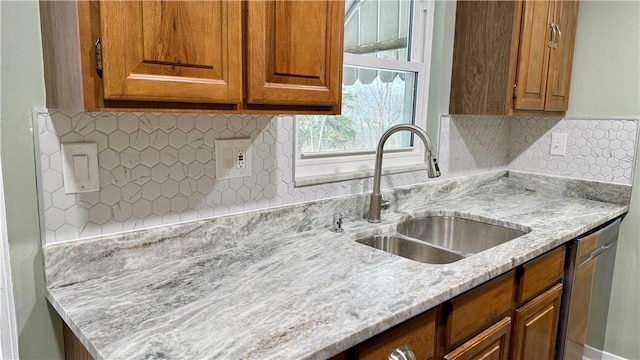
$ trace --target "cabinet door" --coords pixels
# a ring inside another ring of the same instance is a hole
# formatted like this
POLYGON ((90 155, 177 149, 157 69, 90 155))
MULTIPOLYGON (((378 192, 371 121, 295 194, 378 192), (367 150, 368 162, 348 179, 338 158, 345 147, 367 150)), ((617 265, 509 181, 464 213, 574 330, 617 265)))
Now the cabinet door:
POLYGON ((100 1, 100 18, 102 45, 104 98, 111 100, 132 100, 215 103, 239 103, 242 97, 241 44, 241 2, 220 0, 208 1, 173 1, 146 0, 142 1, 100 1))
POLYGON ((509 353, 509 340, 511 328, 511 318, 507 317, 487 329, 478 335, 457 348, 448 354, 444 356, 444 360, 462 360, 479 359, 486 360, 506 360, 509 353))
POLYGON ((456 5, 456 19, 449 112, 453 114, 504 115, 510 113, 512 106, 517 50, 522 5, 521 1, 458 1, 456 5))
POLYGON ((341 101, 344 2, 331 0, 312 1, 269 0, 271 1, 247 1, 247 30, 246 45, 247 59, 246 70, 247 84, 246 103, 251 104, 274 104, 339 106, 341 101))
POLYGON ((516 310, 515 319, 513 360, 553 360, 555 346, 562 291, 562 284, 557 284, 549 290, 529 302, 516 310))
POLYGON ((525 110, 544 110, 548 73, 549 53, 553 45, 551 41, 551 29, 553 6, 552 2, 548 1, 526 0, 523 7, 523 12, 517 72, 517 92, 514 102, 514 109, 525 110))
POLYGON ((564 0, 555 2, 554 18, 554 22, 557 26, 557 32, 552 49, 550 54, 548 80, 545 101, 545 110, 550 111, 566 111, 568 107, 568 100, 570 87, 571 73, 573 57, 573 51, 575 40, 575 33, 577 24, 578 4, 578 0, 564 0))

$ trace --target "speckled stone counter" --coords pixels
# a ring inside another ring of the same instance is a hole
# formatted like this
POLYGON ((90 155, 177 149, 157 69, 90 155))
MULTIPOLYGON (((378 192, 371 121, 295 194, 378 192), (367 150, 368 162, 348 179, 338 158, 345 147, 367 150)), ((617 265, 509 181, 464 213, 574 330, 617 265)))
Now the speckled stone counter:
POLYGON ((498 172, 457 179, 430 182, 412 187, 383 191, 394 206, 383 214, 381 224, 372 225, 361 219, 366 208, 366 196, 353 196, 170 226, 121 235, 53 245, 44 248, 49 301, 95 358, 116 359, 170 358, 185 359, 325 359, 513 268, 627 211, 631 187, 626 186, 519 173, 498 172), (397 222, 409 217, 429 214, 456 215, 532 231, 526 235, 451 264, 439 265, 422 264, 364 246, 353 240, 369 235, 393 230, 397 222), (345 232, 338 234, 328 231, 332 215, 336 210, 357 220, 344 223, 345 232))

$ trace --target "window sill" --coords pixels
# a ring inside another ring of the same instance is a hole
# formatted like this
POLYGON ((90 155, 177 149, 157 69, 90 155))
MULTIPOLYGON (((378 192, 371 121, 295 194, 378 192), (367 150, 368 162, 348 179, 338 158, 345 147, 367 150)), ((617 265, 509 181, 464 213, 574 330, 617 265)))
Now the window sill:
MULTIPOLYGON (((368 178, 373 176, 374 170, 372 169, 367 169, 351 172, 304 177, 295 178, 294 181, 295 187, 303 187, 322 184, 353 180, 368 178)), ((414 165, 409 165, 383 168, 382 172, 382 176, 389 175, 410 172, 419 171, 428 169, 427 164, 418 164, 414 165)))

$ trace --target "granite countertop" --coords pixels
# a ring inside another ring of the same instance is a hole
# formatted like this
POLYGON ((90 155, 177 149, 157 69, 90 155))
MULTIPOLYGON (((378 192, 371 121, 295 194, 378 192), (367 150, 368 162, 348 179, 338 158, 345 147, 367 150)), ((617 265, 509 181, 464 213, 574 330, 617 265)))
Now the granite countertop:
POLYGON ((189 359, 324 359, 334 355, 486 281, 626 212, 630 187, 504 172, 461 179, 445 180, 384 193, 395 204, 391 210, 383 213, 382 224, 374 225, 362 220, 344 223, 345 232, 338 234, 329 231, 330 214, 337 209, 360 216, 366 197, 358 196, 164 228, 128 235, 46 246, 45 253, 49 301, 95 358, 116 359, 170 358, 189 359), (438 265, 422 264, 356 243, 353 239, 392 230, 400 219, 427 214, 458 215, 532 231, 526 235, 451 264, 438 265), (329 216, 319 221, 320 213, 329 216))

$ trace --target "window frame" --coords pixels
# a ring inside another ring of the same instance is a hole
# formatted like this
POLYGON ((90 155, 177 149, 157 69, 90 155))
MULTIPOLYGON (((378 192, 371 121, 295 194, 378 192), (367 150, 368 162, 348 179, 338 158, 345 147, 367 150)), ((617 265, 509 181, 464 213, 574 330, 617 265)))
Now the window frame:
MULTIPOLYGON (((435 0, 413 0, 410 52, 410 60, 406 61, 362 55, 344 53, 343 64, 385 70, 414 72, 416 76, 416 90, 414 106, 414 124, 423 129, 427 129, 427 108, 433 33, 435 0)), ((315 177, 329 177, 334 174, 338 176, 353 172, 356 179, 359 172, 370 172, 374 168, 375 150, 359 150, 351 152, 327 153, 308 155, 303 156, 298 149, 298 140, 299 122, 294 120, 294 180, 315 177)), ((416 141, 409 148, 385 150, 384 163, 385 168, 393 167, 416 166, 424 163, 424 143, 416 141)))

